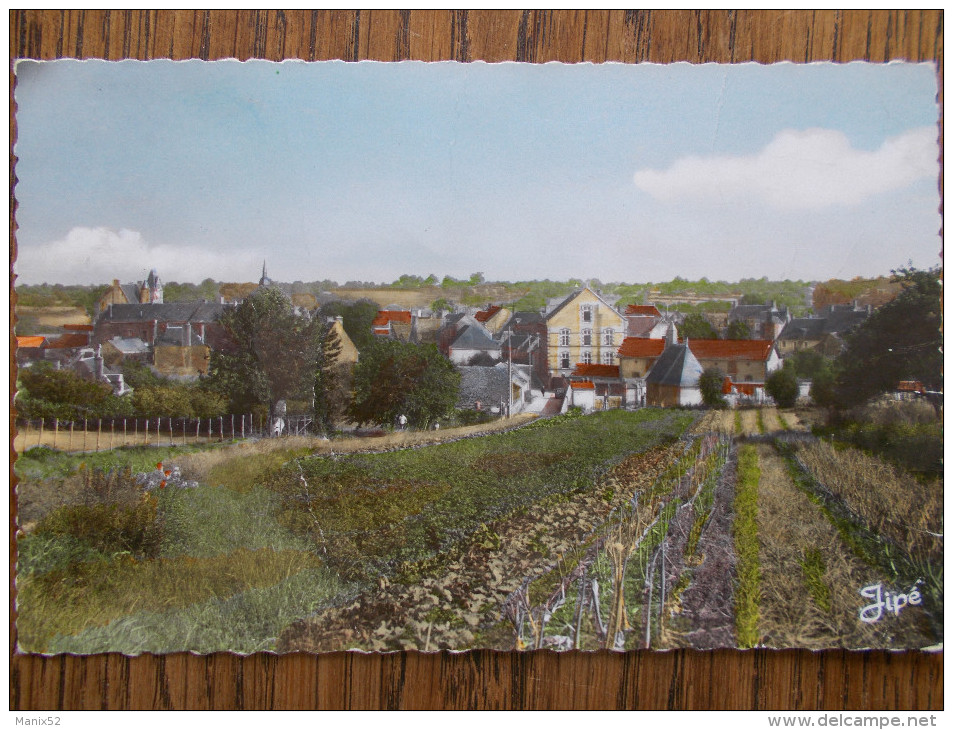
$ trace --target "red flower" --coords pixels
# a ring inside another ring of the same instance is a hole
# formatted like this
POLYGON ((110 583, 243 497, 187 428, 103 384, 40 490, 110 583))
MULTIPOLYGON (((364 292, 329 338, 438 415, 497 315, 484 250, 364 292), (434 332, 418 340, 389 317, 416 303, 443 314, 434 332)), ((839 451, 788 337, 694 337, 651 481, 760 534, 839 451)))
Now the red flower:
POLYGON ((157 464, 156 462, 156 468, 157 470, 161 470, 163 465, 162 466, 162 462, 158 462, 157 464))
POLYGON ((172 470, 165 470, 164 473, 167 477, 171 475, 172 474, 172 470))
POLYGON ((166 480, 162 480, 159 486, 161 487, 159 488, 165 488, 166 484, 166 480))

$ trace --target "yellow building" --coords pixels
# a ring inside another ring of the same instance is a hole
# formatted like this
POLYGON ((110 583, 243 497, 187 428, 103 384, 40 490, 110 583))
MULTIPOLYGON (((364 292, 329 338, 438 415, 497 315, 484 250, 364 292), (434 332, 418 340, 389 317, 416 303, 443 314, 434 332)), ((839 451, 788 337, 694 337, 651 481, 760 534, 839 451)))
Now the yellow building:
POLYGON ((623 341, 625 334, 626 322, 622 314, 599 294, 588 287, 574 292, 546 314, 548 367, 551 377, 568 377, 577 364, 618 365, 617 352, 623 341))

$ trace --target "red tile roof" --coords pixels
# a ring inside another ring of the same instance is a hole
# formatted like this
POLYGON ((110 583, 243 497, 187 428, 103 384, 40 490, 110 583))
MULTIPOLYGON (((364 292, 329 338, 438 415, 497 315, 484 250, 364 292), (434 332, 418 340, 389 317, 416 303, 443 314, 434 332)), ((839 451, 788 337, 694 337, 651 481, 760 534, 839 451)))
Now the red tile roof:
POLYGON ((65 349, 70 348, 85 347, 89 345, 89 338, 88 334, 64 334, 53 340, 47 342, 46 349, 65 349))
POLYGON ((374 327, 385 327, 391 322, 398 322, 411 323, 412 316, 410 311, 379 310, 371 325, 374 327))
POLYGON ((625 313, 627 315, 656 316, 660 317, 661 313, 655 305, 633 305, 635 304, 627 306, 625 313))
POLYGON ((581 390, 595 389, 594 383, 587 381, 574 381, 570 384, 572 389, 581 390))
POLYGON ((618 351, 619 357, 656 357, 660 355, 665 347, 665 339, 656 339, 629 337, 624 339, 622 344, 618 351))
POLYGON ((773 347, 773 340, 725 340, 689 339, 689 347, 697 359, 726 359, 764 361, 768 359, 773 347))
POLYGON ((620 378, 619 366, 599 364, 593 364, 578 363, 571 376, 620 378))
POLYGON ((482 323, 487 321, 502 309, 500 306, 493 305, 484 310, 476 313, 473 318, 482 323))
POLYGON ((922 393, 926 391, 921 381, 899 381, 897 388, 897 392, 913 392, 922 393))
POLYGON ((62 326, 64 330, 77 331, 85 331, 92 332, 94 328, 92 324, 66 324, 62 326))
POLYGON ((39 348, 43 346, 45 339, 43 336, 17 336, 17 348, 39 348))

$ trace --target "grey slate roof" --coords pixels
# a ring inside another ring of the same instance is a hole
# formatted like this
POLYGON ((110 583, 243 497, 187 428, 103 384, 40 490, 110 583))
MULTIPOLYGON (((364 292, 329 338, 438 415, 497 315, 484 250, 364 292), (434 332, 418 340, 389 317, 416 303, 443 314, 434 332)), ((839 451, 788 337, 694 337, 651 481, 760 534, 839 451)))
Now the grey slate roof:
POLYGON ((494 340, 482 326, 478 325, 466 325, 459 333, 457 337, 450 347, 454 349, 500 351, 500 344, 494 340))
POLYGON ((121 284, 120 288, 129 303, 135 303, 139 302, 140 294, 140 285, 132 283, 128 283, 126 284, 121 284))
POLYGON ((177 302, 175 303, 131 304, 114 304, 104 310, 99 316, 99 321, 113 321, 134 322, 158 320, 160 322, 212 322, 220 317, 225 308, 224 304, 209 302, 177 302))
MULTIPOLYGON (((486 408, 499 405, 500 401, 508 399, 508 370, 506 365, 502 363, 492 367, 474 366, 458 366, 458 370, 461 374, 461 381, 457 407, 462 408, 472 408, 478 400, 486 408)), ((513 381, 525 388, 529 387, 530 377, 529 366, 513 365, 513 381)))
POLYGON ((148 353, 151 347, 145 342, 139 338, 122 338, 117 336, 113 338, 108 342, 125 355, 131 355, 148 353))
POLYGON ((778 339, 787 340, 793 339, 802 340, 819 340, 825 332, 827 321, 823 318, 796 318, 789 321, 779 335, 778 339))
POLYGON ((688 343, 667 346, 646 376, 646 382, 662 385, 671 385, 685 387, 697 386, 703 370, 702 366, 689 348, 688 343))

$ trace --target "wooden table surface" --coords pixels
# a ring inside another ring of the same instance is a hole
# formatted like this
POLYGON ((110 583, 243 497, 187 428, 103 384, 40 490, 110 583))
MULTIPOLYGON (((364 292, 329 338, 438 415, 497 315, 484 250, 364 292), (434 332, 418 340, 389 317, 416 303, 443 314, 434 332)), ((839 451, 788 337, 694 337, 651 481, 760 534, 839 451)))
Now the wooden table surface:
MULTIPOLYGON (((10 705, 13 710, 133 709, 573 709, 929 710, 943 708, 942 655, 921 653, 770 651, 682 651, 662 653, 462 653, 366 655, 353 653, 318 655, 210 655, 46 657, 10 654, 10 705)), ((417 60, 564 62, 737 62, 888 61, 894 59, 935 62, 942 81, 943 11, 244 11, 10 11, 11 87, 13 58, 129 58, 417 60)), ((15 634, 13 598, 11 594, 11 648, 15 634)), ((11 260, 15 243, 11 219, 11 260)))

